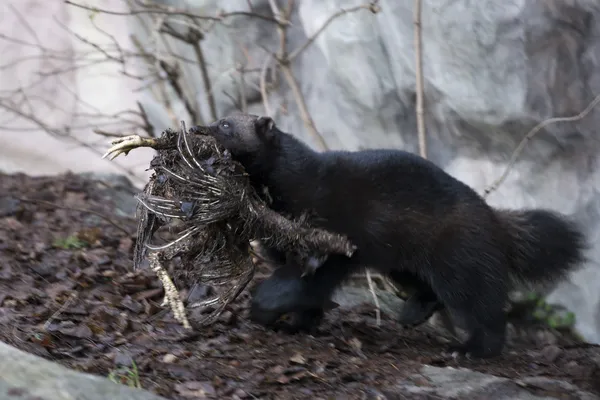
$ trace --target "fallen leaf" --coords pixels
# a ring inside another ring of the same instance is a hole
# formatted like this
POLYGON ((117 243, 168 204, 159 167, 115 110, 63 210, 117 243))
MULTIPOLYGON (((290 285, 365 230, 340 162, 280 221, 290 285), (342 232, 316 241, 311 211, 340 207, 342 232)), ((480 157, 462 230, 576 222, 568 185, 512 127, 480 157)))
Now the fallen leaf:
POLYGON ((141 312, 144 308, 141 303, 135 301, 131 298, 132 297, 128 295, 121 301, 120 306, 127 309, 132 312, 137 314, 141 312))
POLYGON ((302 365, 306 364, 306 360, 304 356, 301 354, 300 353, 296 353, 291 357, 289 361, 294 364, 297 364, 302 365))
POLYGON ((177 359, 177 357, 173 354, 172 354, 168 353, 170 354, 165 354, 163 357, 163 362, 169 364, 174 363, 177 359))
POLYGON ((58 331, 64 335, 82 339, 87 339, 93 337, 93 332, 88 326, 84 325, 76 325, 74 326, 68 326, 64 327, 64 326, 59 327, 58 331))
POLYGON ((151 289, 140 292, 134 295, 135 300, 140 300, 151 299, 159 297, 163 294, 163 289, 161 288, 157 288, 155 289, 151 289))
POLYGON ((185 397, 202 399, 206 398, 215 397, 216 393, 214 386, 209 382, 191 381, 180 383, 175 385, 175 390, 180 394, 185 397))
POLYGON ((286 384, 294 381, 298 381, 310 375, 309 371, 303 369, 303 370, 298 371, 290 374, 283 375, 278 378, 277 377, 277 382, 281 384, 286 384))

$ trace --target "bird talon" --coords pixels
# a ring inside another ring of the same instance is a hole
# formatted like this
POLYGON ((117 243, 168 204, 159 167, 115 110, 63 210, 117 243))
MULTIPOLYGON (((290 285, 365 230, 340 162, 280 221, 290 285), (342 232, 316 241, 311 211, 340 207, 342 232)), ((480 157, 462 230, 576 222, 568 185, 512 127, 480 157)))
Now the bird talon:
POLYGON ((138 135, 130 135, 111 140, 112 145, 102 157, 103 159, 110 155, 110 160, 113 160, 123 153, 126 157, 130 151, 136 148, 143 147, 152 147, 156 145, 156 141, 154 139, 144 138, 138 135))

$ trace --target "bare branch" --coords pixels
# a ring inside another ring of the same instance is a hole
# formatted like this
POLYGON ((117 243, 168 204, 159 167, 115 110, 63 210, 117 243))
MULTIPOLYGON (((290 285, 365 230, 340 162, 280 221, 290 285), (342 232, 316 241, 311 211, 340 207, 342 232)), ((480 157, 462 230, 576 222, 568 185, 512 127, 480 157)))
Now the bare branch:
POLYGON ((587 116, 592 109, 600 102, 600 95, 597 95, 591 103, 582 111, 575 116, 567 117, 556 117, 545 120, 538 124, 525 135, 515 150, 512 154, 508 164, 503 174, 494 182, 489 187, 485 189, 483 197, 486 198, 489 194, 498 189, 498 188, 504 181, 528 142, 541 130, 547 126, 555 123, 564 122, 572 122, 580 120, 587 116))
POLYGON ((414 32, 415 54, 416 88, 416 114, 420 156, 427 159, 427 150, 426 135, 424 119, 424 103, 423 74, 422 62, 421 17, 421 0, 414 0, 414 32))
POLYGON ((207 99, 211 114, 211 120, 214 121, 217 119, 216 105, 211 83, 208 74, 206 63, 202 49, 200 39, 192 44, 193 49, 198 61, 199 66, 201 70, 201 75, 205 89, 207 99))
POLYGON ((292 91, 295 100, 298 106, 301 117, 309 133, 316 141, 321 150, 328 149, 325 141, 321 135, 317 130, 313 120, 308 110, 304 97, 294 76, 290 66, 286 64, 280 64, 280 67, 292 91))
POLYGON ((93 132, 99 135, 106 137, 111 137, 118 138, 124 136, 120 133, 117 133, 105 131, 100 129, 94 129, 93 132))
POLYGON ((376 293, 375 290, 370 271, 367 268, 366 272, 366 276, 368 284, 369 289, 373 297, 376 308, 376 322, 377 326, 380 326, 381 322, 381 317, 380 304, 376 293))
POLYGON ((159 64, 167 76, 167 80, 172 88, 175 92, 180 100, 184 103, 185 108, 189 115, 191 120, 195 121, 198 123, 202 123, 200 118, 190 101, 185 94, 181 85, 179 81, 179 71, 176 65, 174 68, 164 61, 160 61, 159 64))
POLYGON ((169 16, 178 16, 190 18, 196 20, 202 20, 221 21, 226 18, 238 16, 244 16, 262 19, 263 20, 274 23, 280 23, 273 18, 252 12, 238 11, 226 13, 221 13, 215 16, 210 16, 200 15, 171 7, 164 7, 154 3, 152 8, 145 4, 146 9, 132 10, 125 12, 113 11, 84 5, 68 0, 64 0, 66 4, 90 11, 117 16, 131 16, 145 14, 155 14, 169 16))
POLYGON ((263 101, 263 105, 265 110, 265 114, 269 116, 273 116, 269 103, 266 85, 266 75, 269 64, 272 62, 273 58, 270 54, 265 59, 265 60, 261 69, 260 80, 260 86, 261 96, 263 101))
MULTIPOLYGON (((277 55, 275 58, 291 90, 295 100, 298 106, 301 117, 310 135, 316 140, 317 144, 322 151, 327 148, 326 143, 323 138, 317 130, 313 120, 308 110, 305 99, 293 74, 286 51, 286 26, 282 23, 277 25, 280 43, 280 47, 277 55)), ((282 16, 276 4, 276 0, 270 0, 271 7, 276 19, 281 20, 282 16)), ((289 8, 291 13, 291 5, 289 8)), ((289 18, 288 14, 285 18, 289 18)))
POLYGON ((347 9, 342 9, 335 13, 330 16, 325 22, 314 34, 309 37, 305 43, 295 50, 291 52, 288 58, 290 62, 294 60, 297 57, 311 45, 316 39, 334 20, 344 15, 349 13, 353 13, 357 11, 365 9, 370 11, 373 13, 377 13, 381 10, 377 4, 378 0, 369 3, 360 5, 347 9))
POLYGON ((156 137, 156 134, 154 126, 150 123, 149 118, 145 109, 141 103, 141 102, 138 101, 136 102, 140 111, 140 114, 144 123, 144 125, 143 129, 147 132, 149 137, 154 138, 152 137, 156 137))
POLYGON ((203 52, 201 46, 201 42, 204 37, 203 33, 197 29, 193 28, 189 28, 188 32, 185 35, 178 32, 169 25, 165 23, 162 31, 181 41, 190 45, 193 49, 197 59, 206 93, 207 99, 211 114, 212 121, 217 119, 216 105, 213 91, 212 90, 211 82, 209 77, 203 52))

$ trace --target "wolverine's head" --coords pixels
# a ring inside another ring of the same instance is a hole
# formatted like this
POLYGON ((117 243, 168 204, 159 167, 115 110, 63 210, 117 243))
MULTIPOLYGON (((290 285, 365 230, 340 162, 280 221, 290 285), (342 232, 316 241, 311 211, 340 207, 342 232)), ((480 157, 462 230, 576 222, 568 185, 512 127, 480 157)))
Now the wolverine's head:
POLYGON ((235 158, 253 158, 257 155, 265 152, 270 146, 277 131, 274 121, 269 117, 244 114, 240 113, 224 117, 214 122, 210 126, 210 134, 224 147, 230 151, 235 158))

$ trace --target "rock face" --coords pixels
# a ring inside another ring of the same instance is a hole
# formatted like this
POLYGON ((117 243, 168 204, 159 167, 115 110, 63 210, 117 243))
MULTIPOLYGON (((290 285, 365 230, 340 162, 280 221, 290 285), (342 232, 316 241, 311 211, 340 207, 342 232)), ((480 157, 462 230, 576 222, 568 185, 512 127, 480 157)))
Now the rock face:
POLYGON ((165 400, 164 398, 143 390, 130 388, 124 385, 114 383, 102 377, 76 372, 44 359, 19 350, 0 341, 0 398, 52 400, 69 400, 73 399, 100 400, 109 399, 120 400, 165 400))
MULTIPOLYGON (((503 174, 513 150, 534 125, 550 117, 576 115, 600 93, 600 2, 593 0, 554 1, 422 0, 423 59, 428 157, 480 192, 503 174)), ((415 109, 415 54, 413 40, 412 1, 380 0, 381 12, 375 15, 365 10, 341 16, 329 25, 306 51, 293 61, 293 69, 315 124, 330 148, 358 149, 372 147, 395 147, 417 152, 415 109)), ((600 246, 596 245, 600 230, 600 168, 596 160, 600 144, 595 133, 600 123, 600 110, 594 110, 581 121, 549 125, 531 139, 505 181, 488 199, 492 205, 506 207, 547 207, 570 215, 584 224, 592 244, 588 265, 554 290, 549 301, 565 304, 578 315, 577 328, 587 340, 600 343, 600 246)), ((246 65, 248 69, 260 70, 265 60, 264 48, 278 50, 278 38, 273 24, 262 19, 239 16, 211 26, 202 44, 219 116, 236 110, 233 98, 238 91, 240 78, 235 66, 246 65)), ((288 47, 295 50, 335 12, 360 4, 362 0, 297 0, 288 37, 288 47)), ((284 82, 268 99, 279 127, 315 144, 306 132, 291 90, 284 82)), ((218 11, 249 11, 270 15, 269 0, 238 1, 228 0, 162 0, 164 4, 188 8, 197 13, 213 15, 218 11)), ((203 82, 198 67, 185 66, 182 71, 188 93, 201 110, 202 120, 210 120, 203 82)), ((174 125, 166 109, 147 92, 139 92, 139 99, 144 104, 156 129, 174 125)), ((252 72, 244 86, 250 112, 264 114, 257 83, 258 72, 252 72)), ((137 19, 130 18, 130 29, 150 46, 154 36, 146 34, 137 19)), ((170 48, 187 58, 194 58, 191 48, 173 40, 170 48)), ((173 101, 173 111, 187 118, 182 103, 173 101)), ((73 15, 82 26, 87 14, 73 15)), ((123 86, 123 93, 131 98, 131 89, 123 86)), ((126 158, 130 164, 141 154, 126 158)))

